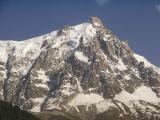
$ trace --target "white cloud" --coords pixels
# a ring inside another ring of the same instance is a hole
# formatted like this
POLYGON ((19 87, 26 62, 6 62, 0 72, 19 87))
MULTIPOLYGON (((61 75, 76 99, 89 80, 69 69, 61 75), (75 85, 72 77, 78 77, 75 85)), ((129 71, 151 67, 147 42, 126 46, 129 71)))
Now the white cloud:
POLYGON ((159 13, 160 11, 160 4, 156 6, 156 8, 158 11, 159 13))
POLYGON ((96 0, 97 4, 100 6, 102 6, 109 2, 111 0, 96 0))

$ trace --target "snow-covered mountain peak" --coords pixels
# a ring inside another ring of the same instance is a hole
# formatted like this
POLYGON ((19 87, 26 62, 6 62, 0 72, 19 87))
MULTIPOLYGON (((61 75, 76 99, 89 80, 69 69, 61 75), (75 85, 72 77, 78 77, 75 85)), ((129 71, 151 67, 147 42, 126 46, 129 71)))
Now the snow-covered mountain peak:
POLYGON ((74 49, 79 45, 80 39, 82 36, 83 38, 83 43, 85 44, 89 43, 91 39, 89 38, 92 37, 92 38, 97 35, 96 34, 97 28, 99 28, 103 27, 103 23, 101 21, 98 17, 91 17, 89 23, 84 23, 74 26, 66 26, 61 30, 54 31, 48 34, 33 38, 21 41, 8 41, 10 40, 4 41, 0 40, 0 51, 2 51, 0 54, 0 61, 6 63, 8 56, 8 55, 12 53, 13 54, 17 57, 26 57, 29 51, 35 53, 38 55, 41 50, 41 47, 44 41, 48 41, 53 44, 52 45, 53 49, 55 47, 59 47, 62 45, 62 48, 66 47, 61 44, 68 44, 68 48, 64 48, 67 49, 74 49))
POLYGON ((137 119, 139 115, 150 116, 155 115, 159 115, 160 111, 160 76, 156 70, 160 69, 153 65, 143 57, 133 52, 126 41, 122 41, 103 25, 100 19, 96 17, 91 17, 90 22, 72 26, 65 26, 61 29, 52 32, 42 36, 22 41, 0 41, 0 98, 6 101, 10 101, 24 109, 36 112, 45 111, 60 110, 72 115, 73 116, 78 116, 84 120, 97 120, 95 117, 109 112, 110 117, 114 115, 115 119, 132 117, 135 120, 141 120, 137 119))
POLYGON ((96 32, 95 28, 89 23, 84 23, 74 26, 66 26, 61 30, 54 31, 48 34, 26 40, 22 41, 0 41, 0 62, 2 62, 6 63, 8 58, 9 54, 13 54, 14 55, 18 58, 27 57, 30 53, 33 59, 34 59, 40 54, 41 50, 41 46, 43 45, 44 41, 48 41, 52 46, 54 48, 58 47, 57 48, 61 47, 63 49, 75 49, 79 44, 80 37, 83 37, 84 39, 84 43, 86 44, 91 41, 90 40, 89 38, 95 36, 96 32), (34 54, 36 55, 33 55, 34 54))

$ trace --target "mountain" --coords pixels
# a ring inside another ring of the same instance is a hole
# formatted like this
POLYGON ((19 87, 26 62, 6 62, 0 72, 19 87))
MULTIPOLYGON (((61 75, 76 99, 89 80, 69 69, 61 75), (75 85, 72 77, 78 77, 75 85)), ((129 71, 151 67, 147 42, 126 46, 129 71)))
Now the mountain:
POLYGON ((160 120, 160 69, 152 64, 146 59, 144 57, 137 54, 129 47, 127 41, 122 41, 107 28, 103 24, 99 18, 95 17, 91 17, 89 22, 84 23, 74 26, 64 26, 64 28, 42 36, 22 41, 0 41, 0 95, 0 99, 14 104, 18 106, 22 109, 34 112, 38 112, 44 114, 53 114, 58 111, 63 115, 67 115, 83 120, 152 120, 160 120))

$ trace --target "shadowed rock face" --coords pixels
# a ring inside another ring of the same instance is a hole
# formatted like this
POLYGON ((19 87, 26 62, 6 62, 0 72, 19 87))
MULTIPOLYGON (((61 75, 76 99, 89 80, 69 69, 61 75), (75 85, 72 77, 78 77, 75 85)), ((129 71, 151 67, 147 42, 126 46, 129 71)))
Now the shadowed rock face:
POLYGON ((49 111, 53 114, 55 110, 60 110, 74 117, 77 117, 83 120, 101 120, 105 119, 116 120, 138 120, 143 119, 148 120, 159 119, 160 107, 159 103, 160 101, 160 73, 158 68, 150 63, 144 58, 136 54, 131 50, 126 41, 122 41, 103 25, 100 19, 96 17, 91 17, 89 23, 85 23, 75 26, 66 26, 61 30, 57 31, 35 38, 24 41, 18 42, 9 41, 9 42, 0 41, 1 49, 5 52, 4 56, 0 56, 0 91, 1 89, 0 99, 11 102, 26 110, 30 110, 34 112, 49 111))

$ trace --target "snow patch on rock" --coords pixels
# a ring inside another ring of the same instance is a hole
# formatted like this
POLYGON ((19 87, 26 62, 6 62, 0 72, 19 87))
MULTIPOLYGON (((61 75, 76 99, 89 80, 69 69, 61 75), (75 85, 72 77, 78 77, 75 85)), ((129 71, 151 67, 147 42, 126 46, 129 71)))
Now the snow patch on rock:
POLYGON ((116 67, 120 70, 123 71, 123 70, 127 70, 126 66, 123 62, 122 59, 119 59, 118 63, 116 67))
POLYGON ((84 52, 76 51, 75 53, 75 57, 79 60, 86 63, 90 63, 88 62, 89 58, 82 53, 84 52))
POLYGON ((101 96, 97 94, 92 93, 90 94, 78 94, 69 104, 72 106, 89 105, 99 103, 105 100, 104 99, 102 96, 101 96))
POLYGON ((113 107, 117 107, 110 101, 112 100, 106 100, 101 96, 97 94, 91 93, 89 94, 79 94, 74 98, 72 100, 69 104, 69 105, 74 107, 77 108, 77 107, 82 105, 86 105, 87 108, 92 105, 96 105, 97 110, 100 114, 101 113, 107 110, 112 106, 113 107))
POLYGON ((113 99, 118 100, 122 102, 128 102, 137 100, 141 100, 149 102, 157 103, 160 102, 160 98, 157 97, 155 92, 152 91, 152 89, 146 86, 142 85, 142 86, 136 89, 134 93, 131 94, 124 90, 120 93, 114 96, 116 97, 113 99))
POLYGON ((44 100, 44 98, 32 98, 34 99, 30 99, 36 104, 31 110, 33 112, 40 112, 41 105, 44 100))
POLYGON ((7 59, 8 59, 8 55, 7 46, 5 44, 1 44, 0 42, 0 62, 6 63, 7 59))

